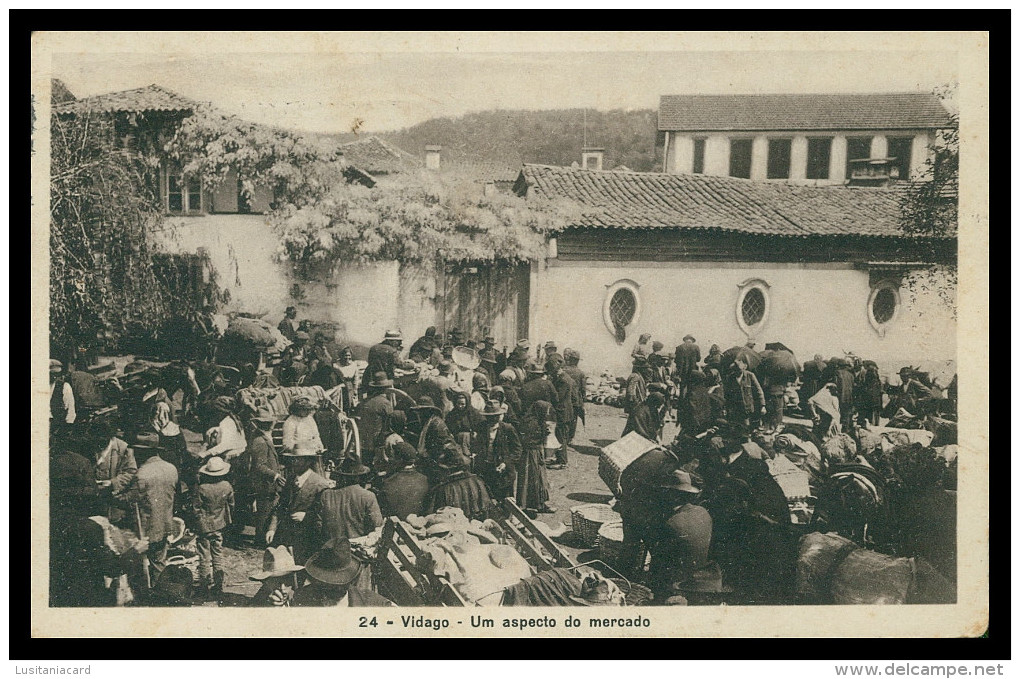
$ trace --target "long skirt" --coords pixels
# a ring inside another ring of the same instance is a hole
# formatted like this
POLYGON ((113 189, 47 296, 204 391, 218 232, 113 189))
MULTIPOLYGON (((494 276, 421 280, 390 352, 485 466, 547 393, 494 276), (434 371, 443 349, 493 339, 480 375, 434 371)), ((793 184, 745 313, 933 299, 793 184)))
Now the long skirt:
POLYGON ((544 506, 550 498, 544 464, 543 466, 544 447, 540 444, 526 446, 524 455, 518 467, 516 500, 518 505, 523 509, 530 509, 537 510, 544 506))

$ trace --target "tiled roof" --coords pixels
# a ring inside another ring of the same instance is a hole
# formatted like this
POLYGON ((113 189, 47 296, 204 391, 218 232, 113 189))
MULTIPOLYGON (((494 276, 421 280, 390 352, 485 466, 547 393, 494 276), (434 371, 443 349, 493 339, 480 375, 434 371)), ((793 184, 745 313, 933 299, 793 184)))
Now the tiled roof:
POLYGON ((720 131, 913 129, 950 127, 951 120, 947 111, 934 95, 923 93, 892 93, 888 94, 779 94, 757 95, 663 95, 660 100, 658 130, 720 131))
POLYGON ((155 84, 145 87, 82 98, 54 108, 58 114, 76 113, 86 110, 113 112, 145 112, 152 111, 175 112, 192 112, 199 102, 184 97, 172 91, 155 84))
POLYGON ((440 168, 440 172, 480 182, 514 182, 520 173, 522 163, 462 159, 454 160, 443 159, 440 168))
POLYGON ((346 160, 350 163, 371 173, 391 173, 404 171, 421 166, 421 161, 416 157, 392 146, 375 136, 372 136, 340 144, 340 148, 346 160))
POLYGON ((521 195, 529 191, 545 197, 571 199, 582 205, 583 217, 571 226, 622 229, 670 228, 720 231, 779 236, 904 236, 898 225, 901 194, 880 188, 803 186, 701 175, 599 171, 525 164, 514 189, 521 195))

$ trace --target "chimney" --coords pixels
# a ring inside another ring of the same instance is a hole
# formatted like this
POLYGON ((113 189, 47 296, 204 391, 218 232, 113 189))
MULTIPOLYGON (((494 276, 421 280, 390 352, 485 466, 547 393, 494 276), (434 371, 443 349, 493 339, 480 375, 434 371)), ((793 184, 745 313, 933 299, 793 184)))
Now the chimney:
POLYGON ((440 158, 441 146, 437 145, 425 145, 425 168, 431 170, 438 170, 440 167, 440 158))
POLYGON ((600 147, 590 147, 586 146, 582 148, 582 155, 581 166, 583 169, 601 171, 603 168, 603 158, 605 149, 600 147))

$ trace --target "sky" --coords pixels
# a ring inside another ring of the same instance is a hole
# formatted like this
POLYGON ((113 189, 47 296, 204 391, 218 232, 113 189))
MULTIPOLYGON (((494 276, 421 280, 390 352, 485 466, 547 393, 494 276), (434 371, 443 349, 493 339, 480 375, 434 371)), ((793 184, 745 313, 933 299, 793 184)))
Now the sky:
POLYGON ((500 108, 533 110, 586 107, 599 110, 657 108, 660 94, 893 92, 926 91, 959 79, 955 51, 747 51, 735 52, 677 51, 450 52, 218 53, 187 54, 129 53, 53 53, 52 72, 78 97, 158 84, 191 98, 208 102, 248 120, 312 132, 378 132, 403 128, 432 118, 500 108))

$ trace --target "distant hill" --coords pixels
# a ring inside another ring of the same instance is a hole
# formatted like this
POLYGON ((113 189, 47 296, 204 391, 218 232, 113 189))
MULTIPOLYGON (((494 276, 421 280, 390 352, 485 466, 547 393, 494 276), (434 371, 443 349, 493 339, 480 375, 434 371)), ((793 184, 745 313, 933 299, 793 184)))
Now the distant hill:
MULTIPOLYGON (((515 166, 525 163, 565 165, 580 161, 585 129, 585 111, 580 109, 542 111, 498 110, 467 114, 456 118, 434 118, 399 131, 385 132, 375 135, 404 150, 421 157, 426 145, 441 144, 443 162, 490 162, 515 166)), ((661 144, 658 140, 656 110, 587 111, 587 145, 605 147, 604 169, 610 169, 622 165, 634 171, 649 171, 661 168, 661 144)), ((365 135, 338 134, 326 136, 339 142, 348 141, 365 135)))

